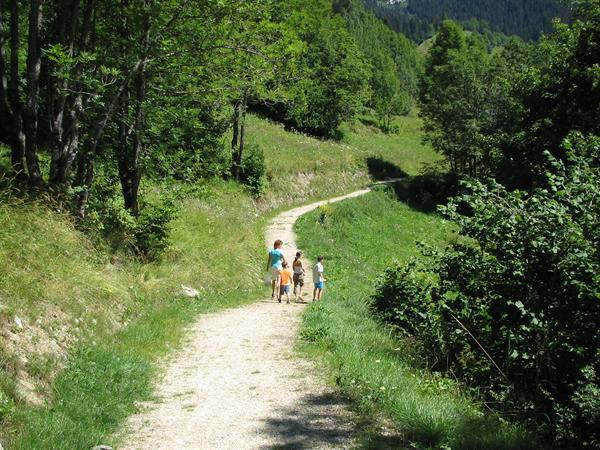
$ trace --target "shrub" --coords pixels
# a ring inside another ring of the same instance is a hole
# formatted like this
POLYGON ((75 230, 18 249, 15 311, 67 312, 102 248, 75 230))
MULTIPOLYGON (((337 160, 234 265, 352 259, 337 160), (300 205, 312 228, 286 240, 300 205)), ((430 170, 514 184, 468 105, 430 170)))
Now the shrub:
POLYGON ((116 177, 107 175, 101 169, 95 179, 93 194, 90 197, 88 204, 86 221, 81 225, 87 233, 107 239, 114 249, 122 247, 130 247, 135 243, 134 234, 137 227, 136 221, 129 211, 124 208, 122 195, 116 177))
POLYGON ((482 394, 491 405, 541 425, 561 445, 569 447, 592 447, 599 442, 600 419, 597 410, 599 399, 600 337, 600 202, 597 194, 600 183, 600 170, 587 159, 572 157, 569 167, 555 161, 555 174, 548 174, 548 185, 529 194, 517 191, 511 192, 491 181, 488 187, 476 181, 467 186, 470 192, 452 201, 442 209, 449 218, 459 224, 461 234, 467 238, 456 243, 432 261, 428 270, 437 282, 431 286, 418 283, 419 271, 411 267, 388 270, 374 297, 376 308, 403 334, 415 335, 424 342, 426 351, 437 354, 438 369, 450 371, 482 394), (467 216, 459 212, 457 206, 464 203, 471 209, 467 216))
POLYGON ((248 145, 242 162, 240 173, 240 181, 247 186, 248 186, 253 195, 258 197, 265 193, 268 187, 268 183, 266 175, 266 164, 264 154, 261 148, 257 145, 248 145))
POLYGON ((171 222, 175 217, 177 210, 170 202, 160 204, 146 204, 141 210, 137 220, 136 229, 134 234, 135 240, 135 249, 141 256, 147 259, 155 259, 169 246, 169 226, 171 222))

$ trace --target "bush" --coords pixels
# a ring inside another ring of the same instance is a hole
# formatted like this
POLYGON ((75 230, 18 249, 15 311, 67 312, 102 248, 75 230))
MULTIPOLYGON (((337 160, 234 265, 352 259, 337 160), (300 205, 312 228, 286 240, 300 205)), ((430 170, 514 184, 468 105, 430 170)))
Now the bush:
MULTIPOLYGON (((122 195, 119 187, 118 180, 101 172, 96 178, 93 194, 90 198, 87 217, 82 226, 88 234, 95 235, 108 240, 114 250, 128 250, 145 259, 155 259, 168 247, 169 224, 174 218, 177 211, 171 199, 166 200, 161 203, 152 203, 140 201, 140 211, 138 216, 134 217, 128 210, 124 208, 122 195)), ((176 192, 170 194, 170 198, 180 194, 176 192)))
POLYGON ((266 175, 266 164, 264 154, 261 148, 257 145, 251 145, 253 144, 247 146, 240 170, 240 181, 247 186, 248 186, 253 195, 257 197, 263 195, 266 191, 268 187, 268 183, 266 175))
POLYGON ((597 410, 600 386, 600 333, 600 202, 597 194, 600 183, 600 170, 588 160, 572 157, 569 168, 555 161, 556 174, 548 174, 548 186, 528 194, 518 191, 510 192, 492 181, 487 187, 476 181, 467 186, 470 192, 454 200, 443 210, 449 218, 459 224, 464 239, 430 262, 428 279, 438 279, 434 285, 418 283, 424 269, 406 268, 388 270, 379 285, 373 301, 383 318, 393 324, 401 333, 417 336, 424 344, 426 352, 437 354, 437 369, 450 371, 476 390, 480 390, 485 400, 505 412, 535 422, 561 445, 568 447, 594 447, 599 441, 600 420, 597 410), (469 215, 461 214, 457 208, 462 202, 470 207, 469 215))
POLYGON ((177 210, 170 202, 160 204, 146 204, 141 210, 137 220, 136 229, 134 234, 135 240, 135 248, 138 254, 147 259, 155 259, 169 246, 169 226, 171 222, 175 217, 177 210))
POLYGON ((100 169, 95 179, 93 192, 88 202, 87 215, 85 222, 81 225, 88 234, 107 239, 113 249, 117 249, 123 247, 131 247, 135 242, 134 234, 137 227, 136 220, 123 205, 123 198, 119 186, 118 178, 109 176, 100 169))

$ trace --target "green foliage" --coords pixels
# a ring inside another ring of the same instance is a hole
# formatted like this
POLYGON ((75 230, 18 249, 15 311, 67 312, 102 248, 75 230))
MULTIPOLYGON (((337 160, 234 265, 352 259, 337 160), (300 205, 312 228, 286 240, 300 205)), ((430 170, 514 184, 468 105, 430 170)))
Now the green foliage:
MULTIPOLYGON (((427 235, 428 242, 436 247, 443 246, 451 235, 449 227, 436 215, 420 213, 397 201, 391 192, 381 190, 362 197, 330 205, 300 218, 296 230, 306 255, 324 254, 327 281, 323 301, 312 304, 306 312, 302 328, 303 344, 309 354, 324 357, 333 378, 340 389, 354 401, 360 411, 369 417, 379 414, 392 418, 394 426, 383 438, 376 433, 364 437, 364 448, 424 448, 499 449, 538 448, 533 440, 516 427, 501 423, 496 417, 483 415, 452 379, 424 370, 425 357, 421 355, 414 338, 398 339, 372 315, 369 299, 374 290, 373 282, 393 260, 406 261, 419 252, 415 241, 427 235)), ((418 293, 411 283, 430 282, 417 274, 404 291, 418 293)), ((409 315, 418 308, 420 297, 404 311, 409 315)))
POLYGON ((96 177, 96 191, 89 204, 88 216, 82 227, 88 232, 108 241, 114 249, 128 250, 146 259, 157 259, 169 245, 169 224, 176 217, 177 211, 169 194, 166 199, 160 202, 144 200, 138 216, 133 216, 129 210, 125 209, 122 198, 113 178, 104 173, 96 177))
POLYGON ((150 259, 155 259, 166 250, 169 244, 169 239, 170 223, 176 216, 177 212, 177 208, 169 202, 165 202, 161 204, 147 204, 143 206, 138 217, 136 219, 136 225, 134 233, 135 240, 134 247, 137 252, 144 257, 150 259))
POLYGON ((121 193, 117 186, 117 180, 106 173, 102 172, 96 176, 95 190, 94 195, 90 199, 88 207, 88 215, 86 221, 81 225, 89 234, 96 235, 109 242, 113 248, 131 248, 135 241, 133 236, 136 228, 136 220, 129 211, 124 208, 121 193))
POLYGON ((368 97, 368 80, 370 72, 369 64, 346 27, 342 17, 334 13, 330 3, 323 0, 286 2, 287 17, 283 18, 287 27, 295 31, 306 48, 298 58, 293 77, 286 76, 282 81, 287 96, 282 103, 284 118, 295 128, 307 131, 318 136, 335 136, 342 121, 352 118, 358 113, 368 97))
POLYGON ((445 21, 436 37, 427 59, 425 74, 421 81, 420 105, 425 124, 425 138, 438 151, 445 156, 452 170, 460 174, 478 177, 484 176, 495 170, 504 141, 510 139, 518 121, 519 108, 510 92, 514 87, 515 76, 527 60, 528 48, 518 40, 511 41, 507 48, 490 55, 481 40, 468 36, 458 25, 450 21, 445 21))
POLYGON ((520 187, 544 182, 545 173, 549 169, 544 152, 549 151, 557 158, 565 160, 566 154, 562 146, 563 140, 573 131, 589 134, 600 134, 600 31, 600 2, 596 0, 575 1, 577 19, 570 24, 556 23, 556 32, 541 41, 539 51, 540 64, 531 66, 517 82, 515 95, 522 110, 519 116, 519 124, 513 139, 503 152, 499 177, 505 184, 520 187))
POLYGON ((517 40, 508 41, 503 48, 488 53, 482 41, 467 36, 455 23, 444 21, 429 53, 420 93, 421 111, 425 122, 426 138, 434 148, 445 156, 455 172, 479 178, 491 175, 509 187, 527 188, 545 183, 545 173, 550 170, 544 152, 548 150, 557 158, 564 160, 567 155, 561 145, 570 132, 577 131, 586 134, 598 134, 600 119, 600 95, 597 70, 600 38, 600 4, 595 0, 577 3, 577 20, 568 25, 557 23, 555 32, 536 46, 523 44, 517 40))
POLYGON ((438 205, 446 203, 449 198, 458 194, 459 190, 459 178, 454 173, 444 173, 431 170, 423 174, 412 177, 407 177, 393 183, 391 186, 399 200, 405 202, 415 208, 426 211, 434 211, 438 205))
MULTIPOLYGON (((536 189, 533 193, 511 192, 491 181, 489 187, 475 181, 469 184, 470 193, 459 197, 443 210, 460 228, 460 233, 468 239, 453 244, 446 252, 437 255, 429 267, 390 269, 380 284, 375 299, 381 301, 382 315, 399 329, 420 340, 424 348, 424 355, 435 355, 435 367, 455 374, 499 409, 534 422, 561 445, 578 445, 592 447, 598 442, 598 417, 592 408, 597 404, 599 360, 597 331, 600 325, 600 308, 597 301, 600 295, 600 205, 596 193, 600 184, 600 172, 588 160, 573 156, 568 167, 554 160, 555 174, 548 174, 548 189, 536 189), (420 277, 437 282, 432 285, 415 282, 420 277), (459 213, 460 204, 468 206, 469 215, 459 213)), ((586 143, 597 150, 597 140, 586 143)))
POLYGON ((263 150, 257 145, 251 145, 246 148, 240 172, 240 181, 244 184, 248 186, 254 197, 259 197, 265 193, 268 187, 268 181, 266 175, 267 167, 263 150))
POLYGON ((415 47, 410 41, 402 35, 394 32, 385 24, 364 8, 359 1, 338 1, 336 6, 341 12, 345 18, 349 29, 371 66, 371 74, 369 82, 371 94, 368 106, 373 109, 380 123, 381 129, 386 132, 392 132, 393 128, 390 120, 393 115, 407 114, 410 110, 417 93, 417 80, 420 67, 420 59, 415 47))

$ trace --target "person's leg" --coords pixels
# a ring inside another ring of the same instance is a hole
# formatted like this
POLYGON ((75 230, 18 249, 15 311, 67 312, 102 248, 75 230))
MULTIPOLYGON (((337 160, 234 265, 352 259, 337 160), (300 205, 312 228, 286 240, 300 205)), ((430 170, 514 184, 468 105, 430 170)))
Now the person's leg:
POLYGON ((316 299, 317 289, 316 284, 313 291, 313 299, 311 300, 315 301, 316 299))

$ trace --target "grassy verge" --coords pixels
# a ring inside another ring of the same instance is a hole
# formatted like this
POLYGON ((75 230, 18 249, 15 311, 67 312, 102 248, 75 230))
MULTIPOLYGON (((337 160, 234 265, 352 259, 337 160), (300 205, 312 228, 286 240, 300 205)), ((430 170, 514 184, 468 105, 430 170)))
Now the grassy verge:
POLYGON ((13 337, 2 341, 6 345, 26 345, 11 352, 3 351, 0 368, 2 395, 9 400, 0 414, 4 437, 13 449, 60 449, 89 448, 106 441, 121 421, 135 410, 135 402, 151 395, 151 381, 156 373, 156 360, 180 343, 186 325, 198 314, 238 305, 256 299, 261 291, 259 270, 263 262, 263 220, 252 201, 237 185, 220 182, 209 186, 203 198, 185 200, 172 231, 173 245, 161 262, 152 264, 117 259, 92 244, 75 230, 67 217, 59 215, 40 203, 4 202, 0 209, 1 234, 0 269, 4 275, 0 284, 0 295, 3 306, 2 316, 13 337), (30 370, 33 353, 39 353, 35 360, 68 359, 67 366, 44 364, 36 371, 30 370), (14 374, 34 385, 29 399, 15 393, 24 389, 14 383, 14 374), (191 299, 178 295, 182 284, 200 290, 199 298, 191 299), (17 329, 11 323, 16 316, 22 320, 23 328, 17 329), (48 370, 57 366, 64 367, 55 378, 48 370))
POLYGON ((536 448, 522 431, 491 416, 484 415, 475 403, 465 395, 453 381, 428 372, 419 366, 413 343, 396 339, 371 315, 368 303, 376 279, 383 269, 394 260, 406 260, 417 253, 416 241, 421 240, 438 247, 452 238, 451 226, 435 215, 418 212, 397 201, 385 188, 363 197, 324 207, 300 219, 297 225, 300 245, 312 259, 319 253, 325 256, 326 275, 329 279, 324 301, 313 305, 307 310, 301 332, 305 351, 325 361, 341 390, 352 398, 360 410, 368 416, 380 413, 392 419, 400 433, 395 438, 382 438, 374 434, 365 435, 365 445, 377 448, 384 446, 415 448, 498 449, 536 448))

